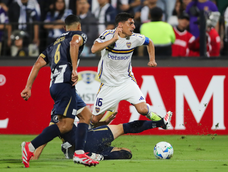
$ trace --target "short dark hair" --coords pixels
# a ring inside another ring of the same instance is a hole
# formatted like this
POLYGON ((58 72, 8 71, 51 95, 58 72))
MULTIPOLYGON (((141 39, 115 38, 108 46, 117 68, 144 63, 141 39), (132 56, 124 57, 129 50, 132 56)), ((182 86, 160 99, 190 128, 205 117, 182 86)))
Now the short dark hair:
POLYGON ((119 22, 124 22, 128 20, 130 18, 132 18, 133 20, 134 16, 132 14, 124 12, 122 12, 118 14, 115 19, 115 25, 117 26, 119 22))
POLYGON ((69 25, 68 26, 73 24, 74 23, 80 23, 80 18, 78 16, 74 15, 70 15, 66 17, 65 21, 65 25, 69 25))
POLYGON ((151 9, 150 12, 151 17, 152 21, 161 21, 161 16, 162 18, 163 13, 162 9, 158 7, 155 7, 151 9))

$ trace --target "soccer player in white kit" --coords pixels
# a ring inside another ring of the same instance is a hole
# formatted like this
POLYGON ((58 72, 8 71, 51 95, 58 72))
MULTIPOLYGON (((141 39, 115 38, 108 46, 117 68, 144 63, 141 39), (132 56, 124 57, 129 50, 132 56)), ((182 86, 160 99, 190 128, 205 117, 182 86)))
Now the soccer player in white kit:
MULTIPOLYGON (((154 121, 161 120, 160 116, 157 115, 150 110, 150 106, 146 103, 145 98, 136 82, 132 71, 131 60, 134 49, 139 46, 143 45, 147 45, 148 55, 149 53, 149 59, 148 66, 153 67, 157 66, 155 59, 155 51, 153 42, 148 38, 143 35, 134 33, 135 26, 134 23, 134 16, 128 13, 122 13, 118 14, 115 19, 116 29, 112 30, 106 30, 95 40, 93 45, 91 49, 92 53, 97 53, 95 52, 101 51, 101 58, 98 67, 98 74, 101 81, 100 87, 98 91, 94 105, 92 123, 97 123, 103 116, 106 111, 113 111, 117 108, 118 104, 121 100, 125 100, 133 104, 138 112, 139 113, 154 121)), ((169 122, 168 118, 171 118, 172 112, 169 111, 164 118, 166 124, 169 122)))

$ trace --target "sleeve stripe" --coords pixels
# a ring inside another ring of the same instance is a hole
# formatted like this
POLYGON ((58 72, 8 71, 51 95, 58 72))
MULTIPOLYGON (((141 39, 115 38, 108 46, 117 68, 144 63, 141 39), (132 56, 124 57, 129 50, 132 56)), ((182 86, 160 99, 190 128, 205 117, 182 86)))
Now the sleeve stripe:
POLYGON ((145 41, 144 41, 143 45, 148 45, 149 43, 149 38, 147 37, 145 37, 145 41))

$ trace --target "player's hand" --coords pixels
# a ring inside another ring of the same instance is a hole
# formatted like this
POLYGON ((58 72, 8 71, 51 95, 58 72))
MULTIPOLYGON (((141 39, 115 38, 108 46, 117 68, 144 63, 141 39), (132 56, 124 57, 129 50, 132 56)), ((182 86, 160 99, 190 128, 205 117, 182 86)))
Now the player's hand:
POLYGON ((114 120, 117 114, 117 112, 114 113, 108 117, 105 121, 107 124, 107 125, 113 120, 114 120))
POLYGON ((31 89, 27 87, 21 92, 21 97, 25 100, 27 101, 31 96, 31 89))
POLYGON ((75 86, 78 80, 78 75, 76 70, 72 70, 71 81, 73 82, 72 86, 75 86))
POLYGON ((114 38, 116 42, 119 38, 119 36, 122 32, 122 28, 118 26, 116 29, 113 39, 114 38))
POLYGON ((148 66, 152 67, 156 67, 157 65, 158 64, 154 61, 149 61, 148 64, 148 66))

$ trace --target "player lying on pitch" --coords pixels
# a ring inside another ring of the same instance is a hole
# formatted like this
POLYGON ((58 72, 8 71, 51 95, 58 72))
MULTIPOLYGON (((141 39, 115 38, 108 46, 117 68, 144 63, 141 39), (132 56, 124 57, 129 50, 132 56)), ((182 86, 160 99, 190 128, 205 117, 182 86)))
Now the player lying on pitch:
MULTIPOLYGON (((167 123, 162 117, 159 121, 157 121, 137 120, 132 122, 122 124, 114 125, 105 125, 94 128, 88 131, 88 133, 85 148, 85 152, 89 152, 90 157, 96 161, 112 159, 131 159, 132 155, 131 151, 130 150, 126 148, 112 147, 111 144, 115 139, 124 134, 133 133, 139 133, 146 130, 155 128, 160 127, 164 129, 166 129, 168 124, 171 119, 171 115, 167 123)), ((64 142, 61 146, 66 158, 72 159, 73 158, 74 150, 74 138, 77 128, 75 125, 72 130, 68 133, 63 135, 62 138, 64 142)))
MULTIPOLYGON (((89 152, 90 157, 95 160, 98 161, 105 159, 129 159, 133 156, 130 150, 126 148, 122 148, 112 147, 111 144, 115 139, 124 134, 131 133, 139 133, 145 130, 151 129, 159 127, 166 129, 169 124, 171 119, 171 115, 168 115, 168 119, 162 118, 157 121, 138 120, 131 122, 122 124, 114 125, 104 125, 94 128, 90 129, 88 133, 85 148, 85 152, 89 152)), ((76 134, 77 128, 75 124, 72 130, 65 134, 59 136, 63 141, 62 150, 67 158, 72 159, 74 152, 74 141, 76 134)), ((111 122, 115 117, 116 113, 110 113, 110 116, 104 121, 99 124, 107 124, 111 122)), ((83 107, 81 108, 78 107, 78 113, 86 113, 90 109, 82 103, 83 104, 77 103, 83 107)), ((44 147, 44 145, 36 150, 32 159, 38 159, 44 147)), ((57 123, 58 121, 57 116, 52 116, 51 123, 57 123)), ((80 100, 81 98, 77 95, 76 97, 80 100)))

